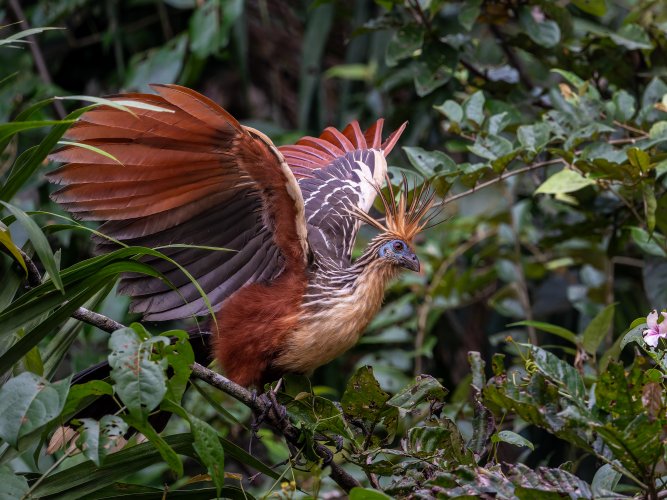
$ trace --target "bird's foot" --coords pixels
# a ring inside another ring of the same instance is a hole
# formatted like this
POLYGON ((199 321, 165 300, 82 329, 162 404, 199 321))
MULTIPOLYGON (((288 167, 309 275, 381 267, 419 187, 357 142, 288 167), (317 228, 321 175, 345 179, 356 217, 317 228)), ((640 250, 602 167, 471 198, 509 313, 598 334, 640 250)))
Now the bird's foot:
POLYGON ((263 409, 255 414, 255 417, 251 426, 253 434, 256 436, 260 426, 267 418, 271 418, 272 422, 281 426, 287 418, 287 411, 285 407, 277 401, 275 392, 272 390, 258 395, 257 392, 253 390, 253 402, 258 401, 263 409))

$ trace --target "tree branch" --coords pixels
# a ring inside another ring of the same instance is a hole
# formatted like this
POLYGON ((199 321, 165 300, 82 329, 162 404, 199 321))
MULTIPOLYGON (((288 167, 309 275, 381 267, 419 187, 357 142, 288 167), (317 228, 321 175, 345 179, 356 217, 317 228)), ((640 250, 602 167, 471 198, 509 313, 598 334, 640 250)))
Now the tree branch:
MULTIPOLYGON (((196 362, 191 365, 192 376, 222 391, 245 405, 258 414, 266 415, 266 420, 271 426, 280 431, 288 442, 297 448, 303 446, 301 438, 301 431, 290 422, 288 418, 281 417, 279 411, 270 403, 258 397, 247 389, 196 362)), ((324 461, 324 465, 331 468, 330 477, 342 488, 347 492, 361 484, 338 464, 333 461, 333 454, 327 447, 319 443, 315 443, 314 449, 318 456, 324 461)), ((125 327, 125 325, 103 315, 80 307, 71 316, 109 333, 125 327)), ((28 270, 28 283, 31 288, 41 284, 42 278, 38 268, 27 254, 19 249, 28 270)))

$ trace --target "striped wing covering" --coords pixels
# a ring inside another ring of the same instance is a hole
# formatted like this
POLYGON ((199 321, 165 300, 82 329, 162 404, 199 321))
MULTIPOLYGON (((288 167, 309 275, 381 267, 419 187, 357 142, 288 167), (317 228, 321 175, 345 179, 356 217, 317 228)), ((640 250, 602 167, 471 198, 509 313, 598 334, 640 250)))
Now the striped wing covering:
POLYGON ((279 148, 297 178, 304 200, 307 230, 310 249, 320 261, 326 261, 338 267, 350 266, 352 250, 360 224, 360 220, 351 213, 355 207, 365 212, 369 211, 376 197, 376 188, 382 185, 387 169, 386 156, 395 145, 406 125, 404 124, 383 142, 382 137, 383 120, 380 119, 364 133, 355 120, 341 132, 331 127, 326 129, 319 138, 303 137, 295 145, 283 146, 279 148))
MULTIPOLYGON (((230 294, 248 283, 271 281, 292 264, 303 265, 308 255, 303 201, 295 177, 273 144, 261 133, 242 126, 217 104, 189 89, 173 85, 155 85, 158 95, 126 94, 112 99, 130 106, 134 114, 103 106, 86 113, 68 132, 67 139, 99 148, 113 155, 122 165, 89 149, 68 145, 55 152, 50 158, 67 164, 48 174, 51 181, 64 185, 52 198, 80 219, 103 221, 100 232, 129 245, 156 247, 172 244, 185 244, 228 248, 231 252, 197 248, 173 248, 161 250, 189 271, 208 295, 215 311, 230 294)), ((204 300, 191 282, 178 267, 165 260, 151 257, 143 260, 164 274, 177 290, 158 279, 131 274, 121 280, 120 291, 133 296, 132 310, 151 320, 167 320, 209 313, 204 300)), ((98 244, 103 251, 115 248, 116 244, 102 239, 98 244)))

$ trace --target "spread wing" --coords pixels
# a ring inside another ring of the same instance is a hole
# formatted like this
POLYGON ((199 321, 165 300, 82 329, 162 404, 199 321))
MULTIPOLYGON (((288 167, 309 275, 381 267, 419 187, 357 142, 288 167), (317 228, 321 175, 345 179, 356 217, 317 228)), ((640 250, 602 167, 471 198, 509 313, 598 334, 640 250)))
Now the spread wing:
POLYGON ((382 184, 387 171, 386 157, 392 149, 405 128, 405 123, 382 143, 383 120, 381 118, 363 134, 357 121, 352 122, 341 132, 334 128, 327 128, 318 138, 304 137, 295 144, 278 148, 297 178, 304 200, 309 245, 313 253, 320 259, 329 259, 343 268, 350 264, 352 250, 361 222, 353 214, 354 207, 367 212, 372 206, 377 193, 376 188, 382 184))
MULTIPOLYGON (((224 251, 196 248, 172 248, 163 251, 194 275, 216 310, 227 297, 245 284, 271 281, 285 270, 304 268, 308 252, 303 199, 294 175, 272 142, 258 131, 242 126, 216 103, 189 89, 174 85, 154 85, 158 95, 128 94, 112 98, 130 106, 135 115, 109 107, 101 107, 86 113, 67 133, 69 139, 101 149, 114 156, 122 165, 90 149, 68 145, 55 152, 51 158, 67 164, 48 174, 51 181, 64 185, 52 198, 80 219, 104 221, 100 231, 127 244, 154 247, 172 244, 187 244, 231 249, 224 251)), ((204 314, 209 311, 196 288, 179 268, 162 259, 150 258, 145 261, 160 270, 178 290, 155 278, 133 275, 123 278, 119 290, 133 296, 132 309, 150 320, 166 320, 204 314)), ((98 244, 105 250, 114 244, 102 241, 98 244)))

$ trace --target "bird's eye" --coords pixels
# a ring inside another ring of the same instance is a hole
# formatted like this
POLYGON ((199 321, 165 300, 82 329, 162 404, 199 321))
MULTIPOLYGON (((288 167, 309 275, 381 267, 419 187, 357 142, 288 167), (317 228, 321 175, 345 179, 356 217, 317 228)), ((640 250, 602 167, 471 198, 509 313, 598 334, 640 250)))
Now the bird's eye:
POLYGON ((398 251, 404 250, 403 249, 404 246, 402 242, 398 241, 397 241, 393 243, 393 248, 398 251))

